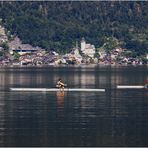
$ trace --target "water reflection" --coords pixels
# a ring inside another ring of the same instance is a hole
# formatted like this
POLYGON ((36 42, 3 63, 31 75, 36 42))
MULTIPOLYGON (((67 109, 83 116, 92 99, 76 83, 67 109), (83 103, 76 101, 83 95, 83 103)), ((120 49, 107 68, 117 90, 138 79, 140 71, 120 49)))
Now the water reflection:
POLYGON ((50 67, 46 68, 31 68, 1 69, 0 72, 1 87, 0 102, 0 146, 91 146, 148 146, 147 136, 148 134, 148 101, 147 92, 140 90, 117 90, 115 85, 121 85, 125 84, 132 85, 142 85, 148 76, 148 71, 144 68, 118 68, 104 67, 82 68, 65 67, 57 68, 50 67), (9 87, 54 87, 59 76, 67 83, 69 87, 75 88, 79 87, 98 88, 105 88, 107 92, 64 92, 60 91, 56 92, 13 92, 9 91, 9 87))
POLYGON ((60 117, 64 117, 64 97, 66 96, 66 92, 62 91, 58 91, 56 92, 57 102, 57 116, 60 117))
POLYGON ((4 141, 5 129, 6 131, 5 126, 5 109, 6 105, 4 100, 5 96, 5 93, 1 92, 0 95, 0 145, 3 145, 4 141))

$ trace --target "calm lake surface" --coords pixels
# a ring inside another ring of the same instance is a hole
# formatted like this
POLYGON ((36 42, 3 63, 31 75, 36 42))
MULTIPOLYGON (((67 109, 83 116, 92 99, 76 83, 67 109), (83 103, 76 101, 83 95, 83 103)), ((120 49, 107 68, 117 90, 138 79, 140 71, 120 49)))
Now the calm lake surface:
POLYGON ((148 67, 141 66, 113 67, 108 66, 104 67, 89 67, 42 67, 34 68, 36 67, 8 68, 0 68, 0 146, 17 146, 21 147, 38 146, 44 147, 45 146, 82 146, 86 147, 101 146, 148 146, 148 91, 140 89, 126 89, 122 90, 116 89, 116 85, 144 85, 146 80, 148 77, 148 67), (48 88, 55 87, 57 81, 59 77, 63 79, 70 88, 104 88, 106 92, 69 92, 65 93, 61 92, 15 92, 9 91, 10 87, 48 88))

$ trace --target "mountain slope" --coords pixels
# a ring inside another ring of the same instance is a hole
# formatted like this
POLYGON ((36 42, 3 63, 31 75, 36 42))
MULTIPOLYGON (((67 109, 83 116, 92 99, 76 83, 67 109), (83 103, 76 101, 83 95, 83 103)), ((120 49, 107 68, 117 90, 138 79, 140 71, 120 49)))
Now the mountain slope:
POLYGON ((80 1, 82 2, 70 1, 63 2, 57 1, 37 1, 29 2, 14 1, 10 2, 0 2, 0 16, 5 27, 10 30, 12 34, 17 34, 21 39, 25 43, 29 43, 35 46, 40 46, 47 49, 55 49, 56 51, 65 52, 75 46, 75 42, 80 40, 83 36, 89 42, 93 44, 97 47, 101 46, 105 43, 106 37, 114 37, 121 41, 123 46, 130 49, 135 51, 141 54, 147 52, 148 48, 148 25, 148 2, 144 1, 104 1, 88 2, 80 1))

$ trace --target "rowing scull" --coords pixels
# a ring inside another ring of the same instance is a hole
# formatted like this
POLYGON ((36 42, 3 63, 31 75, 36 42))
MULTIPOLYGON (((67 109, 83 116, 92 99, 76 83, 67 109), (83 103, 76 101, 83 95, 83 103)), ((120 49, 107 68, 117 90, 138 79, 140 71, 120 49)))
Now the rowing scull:
POLYGON ((85 92, 105 92, 105 89, 97 89, 83 88, 66 88, 62 89, 54 88, 10 88, 11 91, 47 91, 51 92, 54 91, 52 92, 57 91, 70 91, 85 92))

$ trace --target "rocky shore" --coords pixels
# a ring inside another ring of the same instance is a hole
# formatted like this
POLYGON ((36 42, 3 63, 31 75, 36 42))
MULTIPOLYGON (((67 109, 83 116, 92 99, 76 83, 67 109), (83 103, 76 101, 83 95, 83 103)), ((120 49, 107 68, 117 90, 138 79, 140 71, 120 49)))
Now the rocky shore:
MULTIPOLYGON (((126 57, 120 50, 116 51, 118 50, 113 51, 111 54, 106 54, 102 55, 97 58, 97 57, 92 58, 92 57, 74 54, 74 52, 68 53, 70 54, 60 55, 54 51, 48 52, 44 50, 39 50, 32 53, 25 53, 21 55, 17 53, 9 54, 11 53, 5 53, 4 56, 0 57, 0 66, 46 66, 50 65, 48 66, 69 65, 80 65, 78 66, 85 65, 127 65, 146 65, 147 63, 147 61, 142 59, 143 58, 136 58, 126 57)), ((126 52, 128 51, 123 51, 126 52)))

